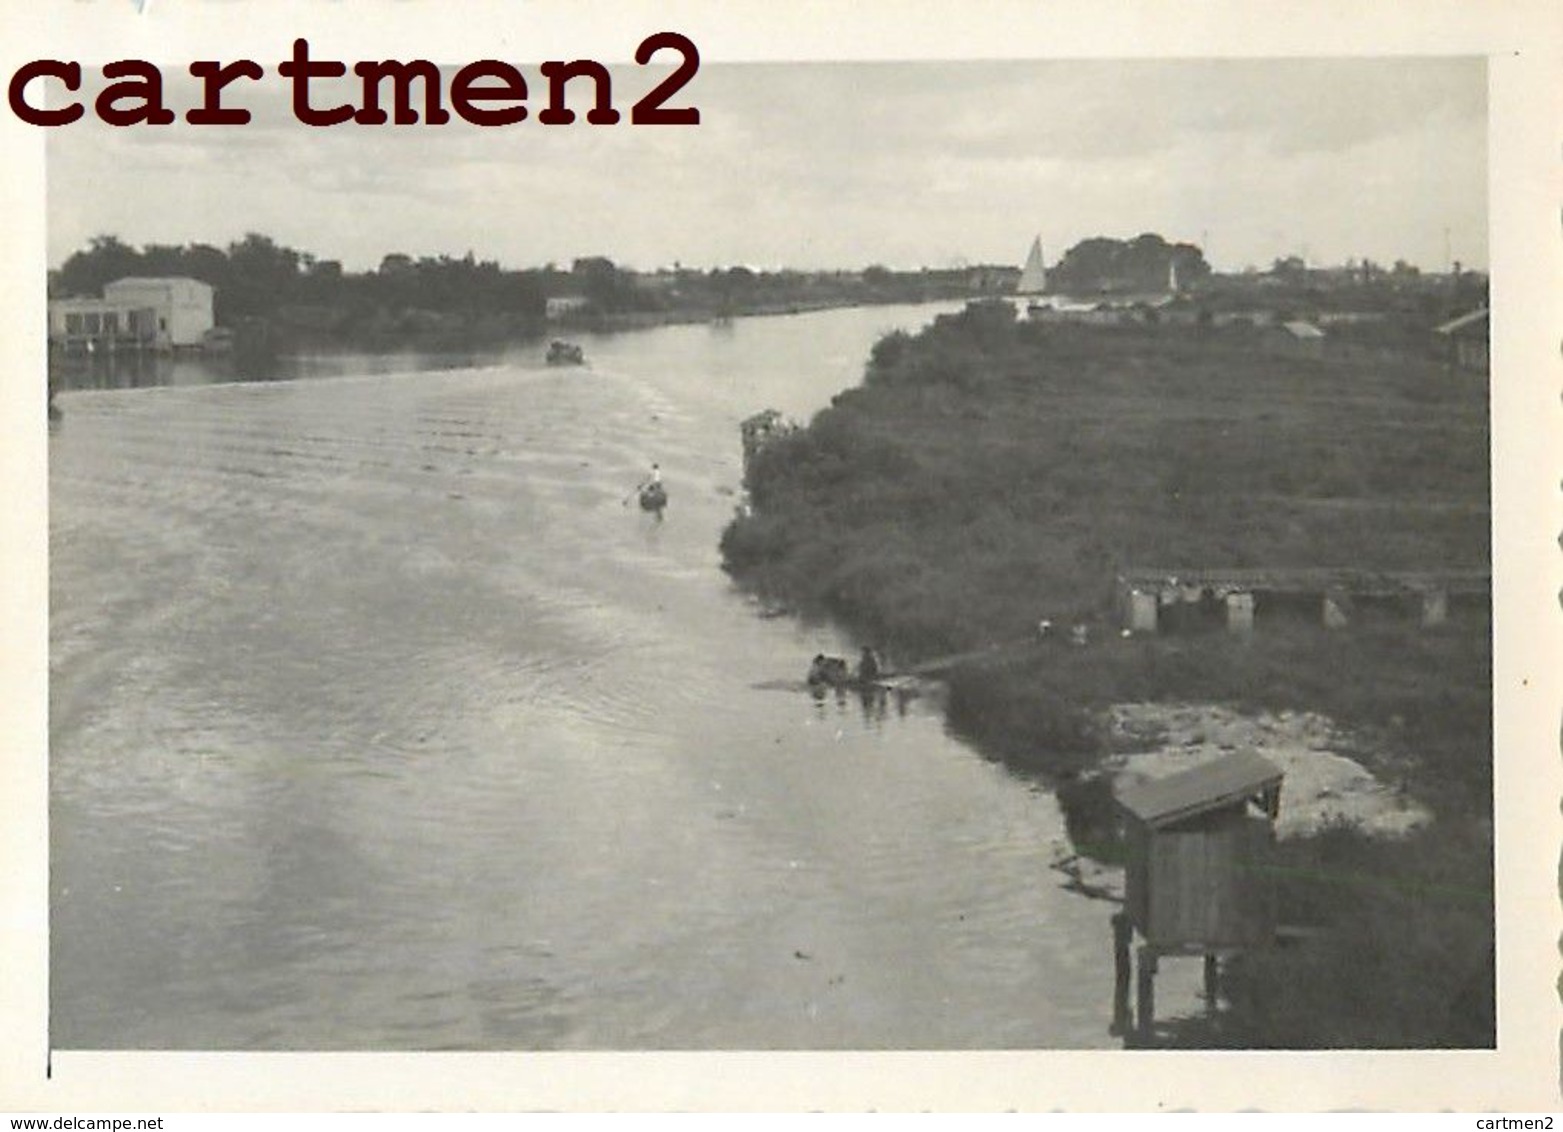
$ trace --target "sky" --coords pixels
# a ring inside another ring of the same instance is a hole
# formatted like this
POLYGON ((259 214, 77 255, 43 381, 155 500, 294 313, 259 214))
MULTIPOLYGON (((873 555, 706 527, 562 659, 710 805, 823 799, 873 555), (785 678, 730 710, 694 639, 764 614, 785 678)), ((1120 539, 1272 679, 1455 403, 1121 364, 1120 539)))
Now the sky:
MULTIPOLYGON (((355 271, 374 268, 385 254, 478 256, 514 269, 598 254, 643 271, 671 265, 811 269, 1019 264, 1037 236, 1050 264, 1082 238, 1153 233, 1201 245, 1218 271, 1267 266, 1286 254, 1324 265, 1365 258, 1444 271, 1452 258, 1478 270, 1487 267, 1487 68, 1480 57, 1327 59, 705 64, 671 104, 699 107, 698 126, 646 126, 538 125, 544 83, 534 67, 518 62, 531 87, 533 116, 519 125, 484 129, 465 124, 312 128, 296 123, 274 67, 227 99, 255 113, 247 126, 109 128, 92 117, 47 132, 48 262, 55 267, 95 235, 112 234, 133 245, 207 243, 223 247, 253 231, 355 271)), ((615 68, 615 102, 622 112, 651 87, 659 68, 615 68)), ((179 115, 196 101, 181 62, 166 63, 167 103, 179 115)), ((357 80, 317 83, 316 105, 358 98, 357 80)))

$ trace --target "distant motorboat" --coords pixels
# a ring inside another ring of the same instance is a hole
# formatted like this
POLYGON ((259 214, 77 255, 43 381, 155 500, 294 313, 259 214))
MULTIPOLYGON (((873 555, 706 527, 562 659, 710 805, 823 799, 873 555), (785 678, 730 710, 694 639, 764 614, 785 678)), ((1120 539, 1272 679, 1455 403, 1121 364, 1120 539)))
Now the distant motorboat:
POLYGON ((580 345, 557 339, 551 342, 546 357, 547 363, 551 365, 579 365, 584 364, 584 351, 580 345))

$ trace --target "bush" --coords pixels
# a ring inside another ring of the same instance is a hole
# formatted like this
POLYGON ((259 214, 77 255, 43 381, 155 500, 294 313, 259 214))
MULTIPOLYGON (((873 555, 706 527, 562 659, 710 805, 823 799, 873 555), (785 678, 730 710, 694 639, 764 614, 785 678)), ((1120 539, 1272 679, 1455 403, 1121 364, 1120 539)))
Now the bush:
POLYGON ((1292 949, 1247 953, 1229 967, 1225 982, 1243 1044, 1259 1047, 1316 1048, 1378 1048, 1491 1047, 1494 1033, 1491 857, 1480 842, 1446 828, 1418 833, 1402 842, 1385 842, 1343 825, 1278 847, 1277 866, 1281 922, 1319 927, 1323 934, 1292 949))

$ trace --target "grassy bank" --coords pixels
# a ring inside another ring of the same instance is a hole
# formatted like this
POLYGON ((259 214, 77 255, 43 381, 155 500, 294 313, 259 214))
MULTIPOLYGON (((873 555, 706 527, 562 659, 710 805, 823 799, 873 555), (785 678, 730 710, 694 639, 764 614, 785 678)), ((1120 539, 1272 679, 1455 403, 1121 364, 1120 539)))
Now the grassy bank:
POLYGON ((1078 842, 1110 842, 1111 800, 1093 770, 1104 750, 1098 712, 1115 701, 1185 701, 1325 713, 1372 739, 1355 757, 1429 806, 1438 817, 1428 832, 1386 844, 1345 829, 1284 843, 1276 865, 1283 918, 1325 929, 1316 942, 1234 965, 1221 1030, 1185 1034, 1185 1040, 1260 1046, 1480 1045, 1491 1041, 1490 642, 1484 610, 1465 610, 1434 631, 1392 616, 1329 633, 1308 619, 1267 623, 1247 639, 1220 633, 1118 640, 1110 613, 1111 581, 1119 568, 1336 566, 1391 570, 1485 568, 1488 558, 1486 385, 1420 359, 1301 357, 1261 332, 1018 324, 1005 306, 982 306, 942 319, 918 336, 891 335, 875 347, 862 386, 842 394, 805 429, 764 449, 748 469, 752 510, 723 534, 726 566, 751 589, 806 612, 836 618, 902 663, 1026 638, 1041 617, 1093 626, 1091 647, 1045 649, 1016 664, 958 668, 951 678, 950 721, 987 754, 1058 787, 1078 842))

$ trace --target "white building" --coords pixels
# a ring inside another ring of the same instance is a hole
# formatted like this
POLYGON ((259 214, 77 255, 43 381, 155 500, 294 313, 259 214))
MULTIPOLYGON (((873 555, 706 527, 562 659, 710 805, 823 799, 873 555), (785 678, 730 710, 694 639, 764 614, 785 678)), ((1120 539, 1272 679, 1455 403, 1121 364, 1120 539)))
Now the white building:
POLYGON ((162 349, 199 346, 214 325, 212 286, 194 279, 130 277, 106 284, 103 298, 81 297, 51 300, 48 305, 49 341, 71 352, 126 349, 162 349))
POLYGON ((200 346, 207 332, 214 327, 213 301, 214 291, 210 285, 195 279, 179 277, 127 277, 104 285, 104 301, 118 306, 153 310, 157 321, 155 345, 161 347, 200 346))
POLYGON ((87 352, 153 348, 156 344, 158 316, 153 308, 96 298, 69 298, 52 300, 48 302, 49 342, 70 352, 87 352))
POLYGON ((557 320, 584 310, 589 306, 589 300, 583 295, 562 295, 545 298, 545 318, 549 320, 557 320))

